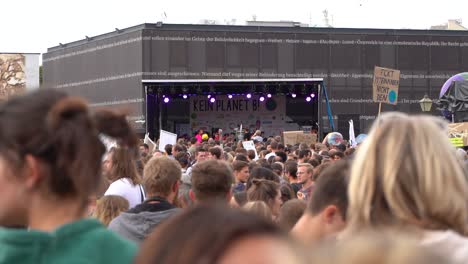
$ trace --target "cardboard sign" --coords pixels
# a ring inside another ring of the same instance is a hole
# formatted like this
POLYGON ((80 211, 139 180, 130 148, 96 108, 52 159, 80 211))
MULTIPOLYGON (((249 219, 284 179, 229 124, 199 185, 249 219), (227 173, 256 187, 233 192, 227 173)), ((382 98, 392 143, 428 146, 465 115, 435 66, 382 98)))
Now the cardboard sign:
POLYGON ((399 84, 400 82, 400 71, 398 70, 391 69, 379 67, 376 66, 374 71, 373 90, 373 102, 385 103, 395 105, 397 104, 399 84))
POLYGON ((285 145, 294 145, 299 143, 305 143, 309 145, 317 142, 317 136, 316 134, 304 133, 304 131, 286 131, 284 132, 283 133, 283 140, 285 145))

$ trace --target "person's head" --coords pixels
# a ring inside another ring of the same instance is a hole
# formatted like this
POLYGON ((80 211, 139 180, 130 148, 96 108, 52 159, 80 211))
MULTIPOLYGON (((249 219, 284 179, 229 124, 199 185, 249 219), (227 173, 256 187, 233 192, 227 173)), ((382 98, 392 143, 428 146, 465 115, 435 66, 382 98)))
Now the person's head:
POLYGON ((238 154, 234 157, 234 161, 240 161, 249 162, 249 161, 246 155, 242 154, 238 154))
POLYGON ((94 215, 103 225, 108 226, 111 221, 115 218, 120 215, 121 212, 126 212, 129 208, 129 204, 128 200, 121 196, 115 195, 107 195, 97 200, 96 208, 94 214, 94 215))
POLYGON ((316 159, 310 159, 306 162, 310 164, 315 168, 318 167, 320 165, 320 161, 319 161, 316 159))
POLYGON ((273 216, 270 207, 263 201, 248 201, 242 208, 243 210, 247 212, 255 215, 268 221, 272 221, 273 220, 273 216))
POLYGON ((281 176, 284 169, 283 168, 283 164, 282 164, 279 162, 274 162, 276 163, 272 163, 271 166, 272 171, 278 175, 279 176, 281 176))
POLYGON ((242 211, 221 206, 203 206, 189 209, 173 217, 170 221, 166 221, 156 228, 143 244, 135 263, 140 264, 153 264, 194 263, 192 264, 213 263, 225 264, 234 263, 269 263, 273 264, 288 263, 294 264, 305 263, 296 252, 295 245, 290 242, 286 235, 272 222, 242 211))
POLYGON ((169 156, 172 156, 172 152, 173 146, 172 144, 166 144, 164 148, 165 149, 165 153, 169 156))
POLYGON ((189 164, 189 154, 185 152, 177 152, 179 153, 175 154, 174 158, 179 164, 183 169, 187 168, 189 164))
POLYGON ((405 234, 400 234, 393 232, 377 232, 373 233, 367 231, 363 234, 359 234, 339 241, 321 243, 310 249, 310 263, 315 263, 340 264, 344 263, 351 264, 370 264, 383 263, 414 264, 430 264, 453 263, 449 257, 440 255, 435 251, 421 245, 421 242, 416 239, 405 234))
POLYGON ((242 161, 234 161, 232 164, 234 176, 237 182, 245 183, 247 180, 249 176, 249 163, 242 161))
POLYGON ((262 167, 258 167, 249 172, 251 173, 250 174, 246 184, 246 190, 248 190, 252 185, 252 181, 255 179, 263 179, 273 181, 279 184, 280 180, 277 174, 276 174, 270 169, 262 167))
POLYGON ((219 147, 211 147, 209 150, 209 157, 210 159, 214 159, 218 160, 222 159, 223 150, 219 147))
POLYGON ((247 151, 247 156, 250 161, 251 161, 255 160, 256 156, 256 152, 254 150, 250 149, 248 150, 247 151))
POLYGON ((144 143, 145 144, 140 144, 139 148, 140 154, 144 154, 143 153, 146 155, 150 154, 149 153, 149 147, 148 145, 144 143))
POLYGON ((141 182, 141 177, 138 173, 136 164, 136 160, 134 154, 126 148, 118 147, 113 147, 109 152, 107 156, 109 160, 110 171, 108 176, 109 180, 114 181, 124 178, 127 178, 131 180, 132 184, 136 185, 141 182))
POLYGON ((298 182, 304 184, 311 182, 313 182, 313 172, 314 168, 308 163, 299 163, 298 165, 297 174, 298 182))
POLYGON ((175 144, 172 149, 172 155, 176 156, 178 153, 183 152, 185 151, 185 147, 184 149, 183 145, 179 144, 175 144))
POLYGON ((344 158, 345 158, 345 154, 344 153, 340 151, 337 151, 331 155, 330 158, 334 161, 340 160, 344 158))
POLYGON ((454 148, 447 139, 446 124, 441 120, 428 116, 410 116, 400 113, 384 113, 376 120, 366 140, 358 149, 353 164, 349 189, 349 231, 365 228, 373 228, 386 227, 443 230, 450 229, 461 234, 467 234, 468 210, 468 183, 462 167, 456 157, 454 148))
POLYGON ((344 153, 346 157, 350 157, 353 156, 354 153, 356 149, 354 148, 350 148, 348 149, 347 149, 344 153))
POLYGON ((252 187, 247 190, 247 197, 248 201, 262 201, 266 203, 270 208, 274 217, 278 216, 280 207, 283 203, 281 196, 280 187, 278 183, 272 181, 260 179, 254 179, 252 182, 252 187))
POLYGON ((191 139, 190 137, 190 145, 196 145, 197 141, 197 138, 196 137, 192 137, 191 139))
POLYGON ((278 143, 276 141, 272 141, 270 145, 269 145, 270 147, 272 152, 274 152, 278 151, 278 143))
POLYGON ((179 186, 179 182, 181 178, 181 168, 178 162, 172 159, 166 157, 152 158, 146 165, 144 171, 144 175, 143 182, 147 196, 148 197, 159 197, 166 198, 170 203, 174 203, 176 197, 177 197, 179 186))
POLYGON ((230 206, 233 208, 240 208, 244 206, 247 202, 247 193, 244 191, 240 192, 237 192, 233 194, 230 202, 230 206))
POLYGON ((289 182, 295 182, 297 179, 297 162, 293 161, 287 161, 285 164, 285 169, 284 167, 285 175, 288 178, 289 182))
POLYGON ((296 224, 303 214, 305 210, 307 205, 306 201, 297 199, 293 199, 284 203, 281 208, 280 211, 278 219, 278 223, 280 227, 282 227, 285 231, 289 232, 294 226, 296 224))
POLYGON ((217 201, 221 201, 228 202, 231 198, 231 186, 234 180, 233 172, 228 164, 222 161, 214 160, 208 160, 195 165, 192 170, 192 189, 193 199, 201 203, 217 201))
POLYGON ((99 137, 100 133, 117 139, 120 145, 130 148, 137 157, 138 139, 126 120, 125 116, 109 110, 98 110, 92 113, 85 102, 80 98, 72 97, 61 91, 41 89, 35 92, 13 98, 0 104, 0 226, 29 226, 30 228, 43 230, 58 227, 54 226, 43 227, 42 222, 52 220, 45 217, 37 218, 35 213, 50 209, 55 210, 65 210, 79 218, 85 214, 90 196, 95 194, 101 180, 101 161, 106 149, 99 137))
POLYGON ((202 135, 204 131, 201 129, 199 129, 197 133, 198 135, 202 135))
POLYGON ((298 158, 302 160, 305 160, 309 159, 312 155, 312 153, 310 149, 300 149, 299 151, 298 158))
POLYGON ((275 162, 285 162, 287 159, 287 154, 283 151, 278 151, 274 154, 276 155, 275 158, 275 162))
POLYGON ((209 153, 207 149, 203 146, 199 146, 196 150, 196 152, 195 154, 197 162, 202 162, 206 160, 208 160, 210 154, 209 153))
POLYGON ((296 199, 296 195, 293 188, 292 187, 289 183, 281 183, 280 186, 281 198, 283 202, 284 203, 292 199, 296 199))
POLYGON ((334 163, 324 170, 315 183, 315 188, 309 201, 305 213, 294 228, 294 235, 301 240, 307 243, 319 241, 326 237, 335 235, 345 228, 346 216, 348 205, 347 191, 349 174, 349 165, 347 161, 343 160, 334 163))

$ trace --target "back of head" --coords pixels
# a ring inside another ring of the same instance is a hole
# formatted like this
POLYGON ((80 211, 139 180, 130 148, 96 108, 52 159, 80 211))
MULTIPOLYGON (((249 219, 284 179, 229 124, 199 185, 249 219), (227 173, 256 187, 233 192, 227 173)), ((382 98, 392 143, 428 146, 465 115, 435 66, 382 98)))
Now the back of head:
POLYGON ((192 174, 192 189, 197 201, 201 202, 220 201, 227 201, 230 197, 229 196, 232 184, 234 180, 233 172, 228 164, 222 161, 214 160, 209 160, 197 164, 193 167, 192 174))
POLYGON ((223 152, 223 150, 219 147, 211 147, 209 150, 210 154, 215 157, 215 158, 219 160, 220 159, 221 159, 223 152))
POLYGON ((103 224, 107 227, 111 221, 123 212, 127 211, 129 208, 129 204, 128 200, 121 196, 115 195, 107 195, 100 198, 97 202, 95 213, 95 217, 103 224))
POLYGON ((252 185, 252 181, 255 179, 263 179, 273 181, 277 183, 281 182, 280 181, 278 175, 277 175, 270 169, 268 169, 263 167, 259 167, 254 169, 250 172, 249 177, 246 184, 246 189, 248 190, 252 185))
POLYGON ((267 180, 261 179, 254 179, 252 182, 252 187, 247 190, 247 197, 248 201, 262 201, 266 203, 267 205, 272 206, 272 204, 276 197, 280 191, 279 184, 275 182, 267 180))
POLYGON ((235 156, 235 160, 238 161, 242 161, 247 162, 249 161, 246 155, 242 154, 238 154, 235 156))
POLYGON ((247 155, 250 160, 254 160, 256 158, 256 154, 254 150, 250 149, 248 150, 247 151, 247 155))
POLYGON ((404 235, 392 233, 388 234, 380 232, 378 233, 366 233, 353 236, 348 239, 343 239, 338 243, 327 243, 321 244, 310 252, 310 259, 311 263, 319 263, 340 264, 344 263, 351 264, 366 264, 387 263, 410 264, 428 264, 451 263, 448 259, 422 247, 419 242, 413 238, 404 235))
POLYGON ((291 177, 294 179, 298 178, 297 177, 297 165, 298 165, 296 161, 288 161, 285 163, 285 167, 284 169, 289 175, 291 177))
POLYGON ((181 179, 181 168, 178 162, 173 159, 166 157, 160 157, 156 158, 152 158, 146 165, 144 170, 144 174, 143 183, 148 196, 158 196, 166 198, 173 190, 173 186, 181 179))
POLYGON ((171 156, 172 154, 173 145, 171 144, 166 144, 164 148, 167 155, 171 156))
POLYGON ((220 259, 233 243, 239 241, 243 238, 255 236, 269 236, 284 239, 285 235, 271 222, 248 213, 218 205, 216 206, 198 206, 188 210, 174 217, 169 221, 163 222, 149 237, 142 246, 140 253, 135 263, 159 263, 163 264, 182 263, 219 263, 220 259), (180 249, 184 249, 182 255, 180 249))
POLYGON ((455 155, 455 150, 448 140, 446 133, 446 125, 442 120, 427 116, 410 116, 399 113, 388 113, 382 115, 375 121, 370 133, 365 142, 359 148, 353 164, 349 190, 350 206, 350 230, 368 227, 392 226, 397 227, 415 227, 425 229, 445 230, 450 229, 462 234, 467 234, 468 210, 468 184, 462 168, 455 155))
POLYGON ((101 133, 114 138, 123 146, 130 148, 137 154, 138 139, 126 120, 125 116, 112 111, 102 110, 91 113, 86 102, 79 98, 69 96, 65 93, 60 91, 43 89, 26 95, 12 98, 0 104, 0 158, 8 162, 15 174, 34 161, 40 170, 39 187, 43 195, 55 196, 55 198, 74 197, 86 201, 89 195, 94 193, 100 180, 101 166, 101 159, 106 149, 98 136, 101 133))
POLYGON ((280 213, 278 218, 278 222, 279 226, 283 228, 286 231, 290 231, 302 216, 305 210, 307 205, 306 201, 297 199, 293 199, 284 203, 280 210, 280 213))
POLYGON ((181 151, 182 152, 178 152, 174 157, 177 162, 179 162, 179 164, 182 168, 186 168, 188 166, 189 162, 189 154, 187 152, 181 151))
POLYGON ((109 154, 112 161, 109 178, 113 181, 120 180, 118 179, 126 178, 130 179, 133 184, 138 184, 142 181, 138 172, 136 160, 134 154, 126 148, 119 147, 115 147, 111 149, 109 154))
POLYGON ((349 173, 349 162, 342 160, 344 161, 338 161, 332 164, 322 172, 321 176, 317 179, 314 190, 307 206, 307 212, 310 214, 315 216, 328 206, 333 205, 337 207, 343 219, 345 219, 348 206, 348 200, 347 193, 349 173))
POLYGON ((268 221, 272 221, 273 220, 273 216, 270 207, 263 201, 249 201, 241 208, 245 211, 248 212, 268 221))

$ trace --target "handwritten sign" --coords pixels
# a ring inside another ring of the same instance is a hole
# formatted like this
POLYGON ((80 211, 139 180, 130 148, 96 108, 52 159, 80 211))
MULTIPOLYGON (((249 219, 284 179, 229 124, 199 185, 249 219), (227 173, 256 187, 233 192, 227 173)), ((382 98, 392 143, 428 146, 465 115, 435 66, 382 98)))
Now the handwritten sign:
POLYGON ((400 71, 398 70, 391 69, 379 67, 376 66, 374 71, 373 90, 373 102, 385 103, 395 105, 397 104, 399 84, 400 82, 400 71))
POLYGON ((300 143, 312 144, 317 142, 317 136, 316 134, 304 133, 304 131, 287 131, 283 132, 283 140, 285 145, 294 145, 300 143))

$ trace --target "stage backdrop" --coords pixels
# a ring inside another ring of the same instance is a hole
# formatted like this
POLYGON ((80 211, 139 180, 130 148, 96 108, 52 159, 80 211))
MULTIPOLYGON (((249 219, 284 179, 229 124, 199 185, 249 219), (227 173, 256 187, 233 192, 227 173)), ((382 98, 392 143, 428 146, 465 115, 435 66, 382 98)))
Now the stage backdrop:
POLYGON ((231 133, 242 124, 243 128, 247 127, 252 132, 257 129, 264 131, 266 136, 275 135, 279 135, 282 131, 299 129, 299 126, 295 123, 290 123, 291 119, 286 116, 285 101, 284 96, 274 96, 270 98, 265 97, 265 101, 261 102, 258 95, 252 95, 251 100, 243 96, 234 96, 230 99, 227 95, 216 96, 216 101, 212 104, 207 96, 196 96, 190 97, 190 126, 193 132, 201 128, 210 132, 212 128, 219 128, 223 129, 223 133, 231 133))

